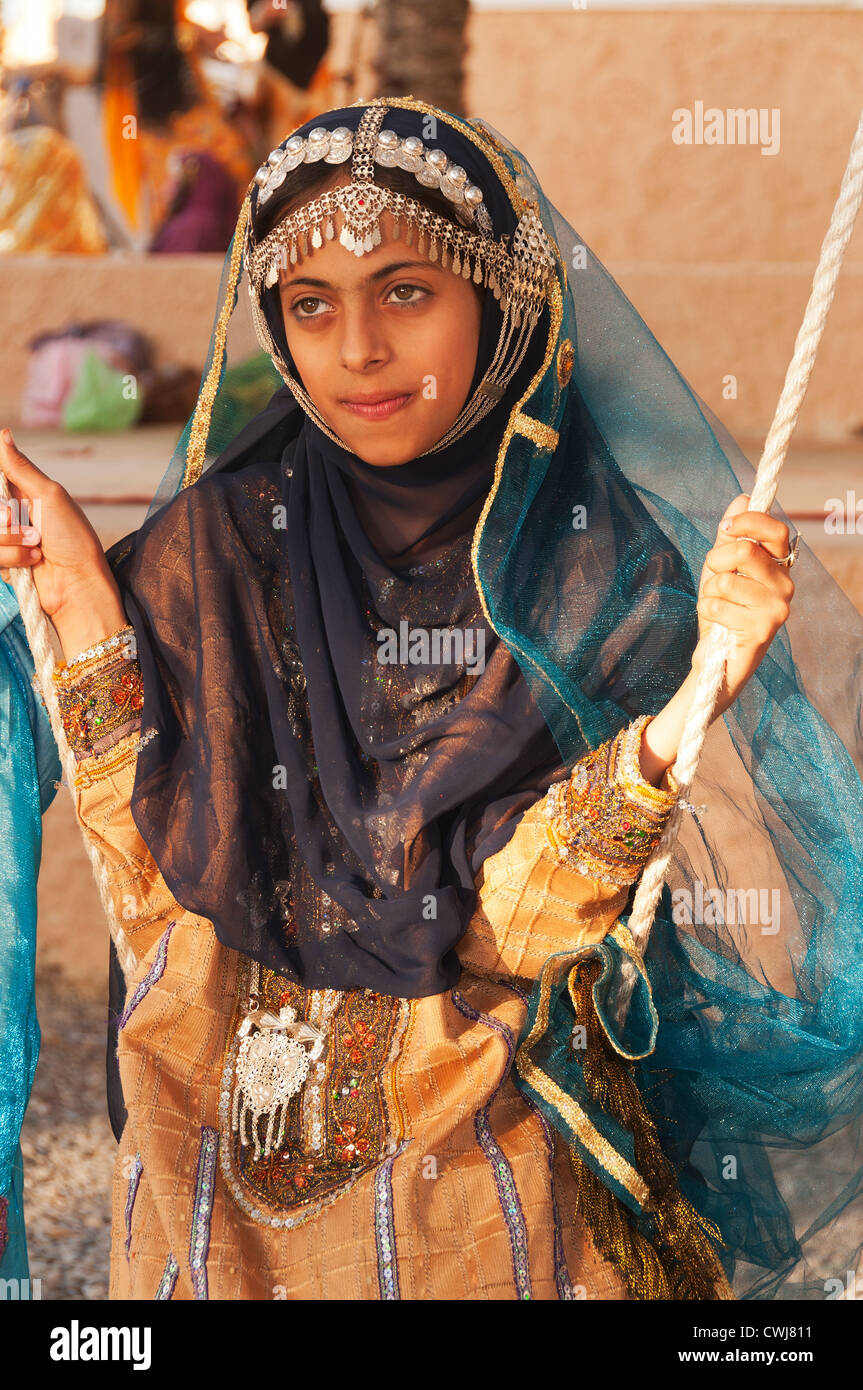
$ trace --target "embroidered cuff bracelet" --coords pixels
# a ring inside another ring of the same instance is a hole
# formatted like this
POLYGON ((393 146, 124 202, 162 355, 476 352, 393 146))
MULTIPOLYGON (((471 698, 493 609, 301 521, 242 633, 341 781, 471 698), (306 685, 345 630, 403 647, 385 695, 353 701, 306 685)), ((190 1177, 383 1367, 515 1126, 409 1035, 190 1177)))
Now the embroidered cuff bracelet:
POLYGON ((659 840, 679 794, 669 772, 670 791, 655 787, 641 776, 639 758, 642 732, 652 717, 644 715, 576 764, 567 780, 553 784, 546 798, 548 839, 559 859, 586 876, 615 885, 629 885, 638 877, 659 840))
POLYGON ((101 662, 102 657, 108 654, 133 658, 136 654, 136 637, 132 624, 126 624, 116 632, 79 653, 68 662, 62 661, 56 664, 55 673, 61 674, 64 679, 72 679, 81 672, 101 662))
POLYGON ((143 705, 143 678, 137 657, 128 653, 135 649, 124 643, 113 644, 113 638, 91 656, 85 653, 71 664, 59 663, 53 674, 64 729, 77 761, 105 751, 140 726, 140 715, 143 705))

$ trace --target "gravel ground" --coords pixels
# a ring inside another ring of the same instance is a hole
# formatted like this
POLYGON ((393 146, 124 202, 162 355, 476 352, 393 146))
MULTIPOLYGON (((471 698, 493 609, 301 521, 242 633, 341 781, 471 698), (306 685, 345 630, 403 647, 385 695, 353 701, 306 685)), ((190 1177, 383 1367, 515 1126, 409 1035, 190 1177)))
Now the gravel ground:
POLYGON ((41 1279, 41 1298, 53 1300, 107 1300, 110 1236, 110 1183, 116 1146, 108 1120, 105 1096, 105 1005, 86 998, 67 986, 62 975, 54 971, 37 981, 37 1001, 42 1032, 42 1046, 32 1095, 22 1133, 25 1176, 25 1206, 31 1277, 41 1279))

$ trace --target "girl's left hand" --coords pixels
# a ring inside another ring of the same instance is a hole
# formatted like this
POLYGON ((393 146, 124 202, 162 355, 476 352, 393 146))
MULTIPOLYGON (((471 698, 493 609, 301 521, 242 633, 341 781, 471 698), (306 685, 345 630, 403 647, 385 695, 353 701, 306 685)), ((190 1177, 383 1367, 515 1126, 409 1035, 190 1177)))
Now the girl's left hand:
POLYGON ((699 671, 707 634, 716 622, 732 631, 733 644, 715 713, 720 715, 734 700, 761 661, 777 631, 787 620, 795 587, 788 568, 775 563, 790 552, 789 527, 769 514, 747 510, 749 496, 743 493, 730 504, 718 528, 716 543, 706 556, 700 582, 697 609, 699 617, 699 639, 691 665, 699 671))

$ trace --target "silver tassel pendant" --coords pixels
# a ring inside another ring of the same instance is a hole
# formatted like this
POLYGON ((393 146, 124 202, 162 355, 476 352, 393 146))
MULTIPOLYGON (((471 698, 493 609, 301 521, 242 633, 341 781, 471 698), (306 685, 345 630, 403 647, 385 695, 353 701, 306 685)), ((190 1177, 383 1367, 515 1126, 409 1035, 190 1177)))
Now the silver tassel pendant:
POLYGON ((283 1142, 290 1100, 302 1089, 308 1076, 310 1064, 321 1056, 325 1039, 320 1030, 304 1022, 297 1022, 295 1010, 283 1007, 279 1014, 251 1009, 238 1030, 239 1046, 236 1059, 232 1111, 232 1130, 239 1133, 240 1143, 245 1147, 253 1145, 256 1159, 265 1158, 283 1142), (259 1125, 263 1118, 267 1120, 265 1139, 261 1144, 259 1125))

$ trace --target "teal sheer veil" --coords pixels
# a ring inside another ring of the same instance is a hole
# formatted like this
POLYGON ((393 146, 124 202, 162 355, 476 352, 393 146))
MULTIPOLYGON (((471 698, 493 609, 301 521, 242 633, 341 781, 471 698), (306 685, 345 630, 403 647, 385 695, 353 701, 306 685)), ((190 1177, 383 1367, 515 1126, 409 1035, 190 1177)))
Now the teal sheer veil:
MULTIPOLYGON (((863 966, 860 947, 863 894, 863 728, 861 724, 863 620, 804 543, 793 573, 797 588, 790 619, 738 700, 710 730, 645 961, 658 1025, 654 1049, 630 1065, 687 1198, 722 1234, 721 1256, 737 1297, 832 1298, 857 1264, 863 1242, 863 966)), ((753 485, 753 465, 666 355, 639 314, 583 240, 549 202, 525 156, 483 121, 466 121, 409 99, 392 98, 390 106, 432 113, 482 150, 487 186, 497 180, 517 214, 533 203, 556 250, 558 270, 537 332, 545 335, 545 359, 503 431, 494 482, 473 539, 474 574, 488 619, 518 661, 566 763, 573 763, 641 713, 657 713, 687 668, 695 640, 696 579, 728 503, 753 485)), ((228 361, 252 341, 240 312, 227 324, 237 299, 240 228, 226 259, 218 317, 201 386, 209 408, 186 428, 147 516, 154 516, 188 481, 191 454, 210 464, 232 443, 238 421, 223 389, 228 361)), ((562 988, 553 1001, 543 1064, 564 1090, 577 1091, 581 1077, 569 1043, 574 1012, 562 988)), ((549 1120, 572 1141, 559 1110, 533 1095, 549 1120)), ((243 440, 248 448, 267 428, 252 421, 243 440)))
POLYGON ((0 1278, 24 1280, 29 1276, 23 1206, 23 1168, 19 1137, 38 1059, 40 1037, 34 994, 36 913, 36 887, 42 849, 42 816, 52 801, 62 772, 59 757, 46 712, 31 686, 34 666, 12 586, 0 582, 0 841, 0 1278))
MULTIPOLYGON (((792 615, 740 697, 710 732, 646 958, 659 1025, 654 1051, 631 1065, 686 1196, 722 1233, 724 1262, 737 1297, 835 1298, 846 1288, 863 1248, 863 961, 860 948, 863 899, 863 728, 861 722, 863 619, 805 544, 800 547, 792 615)), ((592 535, 591 506, 618 471, 694 577, 698 576, 724 510, 737 494, 751 491, 755 471, 735 442, 682 376, 600 262, 543 195, 523 154, 512 150, 520 189, 539 202, 567 272, 558 340, 573 343, 574 368, 565 390, 552 358, 521 410, 559 431, 560 444, 546 449, 515 432, 500 462, 498 484, 477 541, 477 569, 494 625, 517 656, 564 756, 573 760, 614 733, 632 712, 658 712, 649 670, 685 625, 690 596, 653 572, 634 535, 619 544, 614 569, 597 564, 597 546, 610 543, 613 527, 592 535), (651 642, 629 640, 634 616, 643 603, 652 608, 651 642), (596 573, 602 576, 589 599, 585 593, 596 573)), ((562 991, 544 1065, 571 1089, 579 1075, 569 1042, 574 1016, 562 991)))

